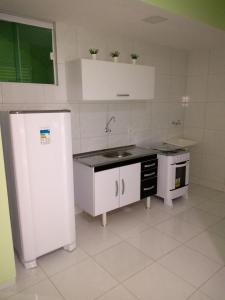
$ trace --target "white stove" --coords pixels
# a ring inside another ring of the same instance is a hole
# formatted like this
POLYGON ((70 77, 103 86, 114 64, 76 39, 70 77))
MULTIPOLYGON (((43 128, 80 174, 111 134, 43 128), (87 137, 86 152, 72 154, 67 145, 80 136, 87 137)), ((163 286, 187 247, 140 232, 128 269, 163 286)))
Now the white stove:
POLYGON ((171 207, 173 206, 172 200, 178 197, 183 196, 187 197, 188 192, 189 176, 189 172, 190 152, 180 149, 174 148, 167 144, 165 145, 160 145, 154 149, 161 151, 158 155, 158 173, 157 192, 157 196, 158 196, 164 199, 164 204, 165 204, 171 207))

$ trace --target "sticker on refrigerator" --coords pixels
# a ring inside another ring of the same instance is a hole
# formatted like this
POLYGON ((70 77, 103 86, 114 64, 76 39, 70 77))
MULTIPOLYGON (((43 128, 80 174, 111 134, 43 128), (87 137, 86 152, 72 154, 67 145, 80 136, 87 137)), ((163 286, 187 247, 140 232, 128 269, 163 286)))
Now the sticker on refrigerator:
POLYGON ((50 142, 50 129, 48 128, 42 128, 44 129, 40 129, 40 140, 41 144, 49 144, 50 142))

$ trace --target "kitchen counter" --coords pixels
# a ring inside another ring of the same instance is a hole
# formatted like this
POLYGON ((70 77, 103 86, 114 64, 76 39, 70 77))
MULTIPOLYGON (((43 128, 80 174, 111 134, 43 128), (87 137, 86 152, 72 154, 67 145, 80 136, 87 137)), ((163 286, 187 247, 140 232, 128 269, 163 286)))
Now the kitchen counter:
POLYGON ((78 162, 90 167, 97 167, 106 165, 111 164, 128 161, 132 160, 136 158, 142 158, 153 154, 157 154, 158 152, 154 150, 141 148, 134 145, 120 147, 108 149, 77 154, 73 156, 78 162), (130 153, 130 155, 125 157, 106 157, 102 156, 108 153, 113 152, 116 151, 125 151, 130 153))

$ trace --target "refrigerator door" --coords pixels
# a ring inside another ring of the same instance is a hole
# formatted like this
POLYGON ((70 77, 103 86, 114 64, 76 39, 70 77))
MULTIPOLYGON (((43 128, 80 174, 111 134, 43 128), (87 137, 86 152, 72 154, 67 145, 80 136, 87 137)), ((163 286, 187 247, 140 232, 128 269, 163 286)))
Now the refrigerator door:
POLYGON ((70 245, 75 243, 75 223, 72 155, 71 126, 70 113, 66 112, 54 112, 50 113, 28 113, 10 114, 12 140, 13 146, 14 166, 16 178, 17 201, 19 212, 19 218, 23 249, 23 258, 24 262, 32 261, 37 257, 61 247, 70 245))

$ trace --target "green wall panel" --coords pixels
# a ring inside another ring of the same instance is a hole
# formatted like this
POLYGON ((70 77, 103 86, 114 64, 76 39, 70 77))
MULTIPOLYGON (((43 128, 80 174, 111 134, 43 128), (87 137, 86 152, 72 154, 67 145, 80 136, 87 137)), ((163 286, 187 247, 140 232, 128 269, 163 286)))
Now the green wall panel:
POLYGON ((11 228, 9 212, 8 201, 6 182, 5 173, 4 161, 3 156, 3 152, 1 136, 1 129, 0 131, 0 288, 15 279, 15 269, 14 256, 12 240, 11 228))
POLYGON ((187 17, 207 24, 221 29, 225 30, 225 0, 168 0, 144 0, 144 2, 157 6, 161 8, 172 12, 176 14, 182 15, 187 17))

